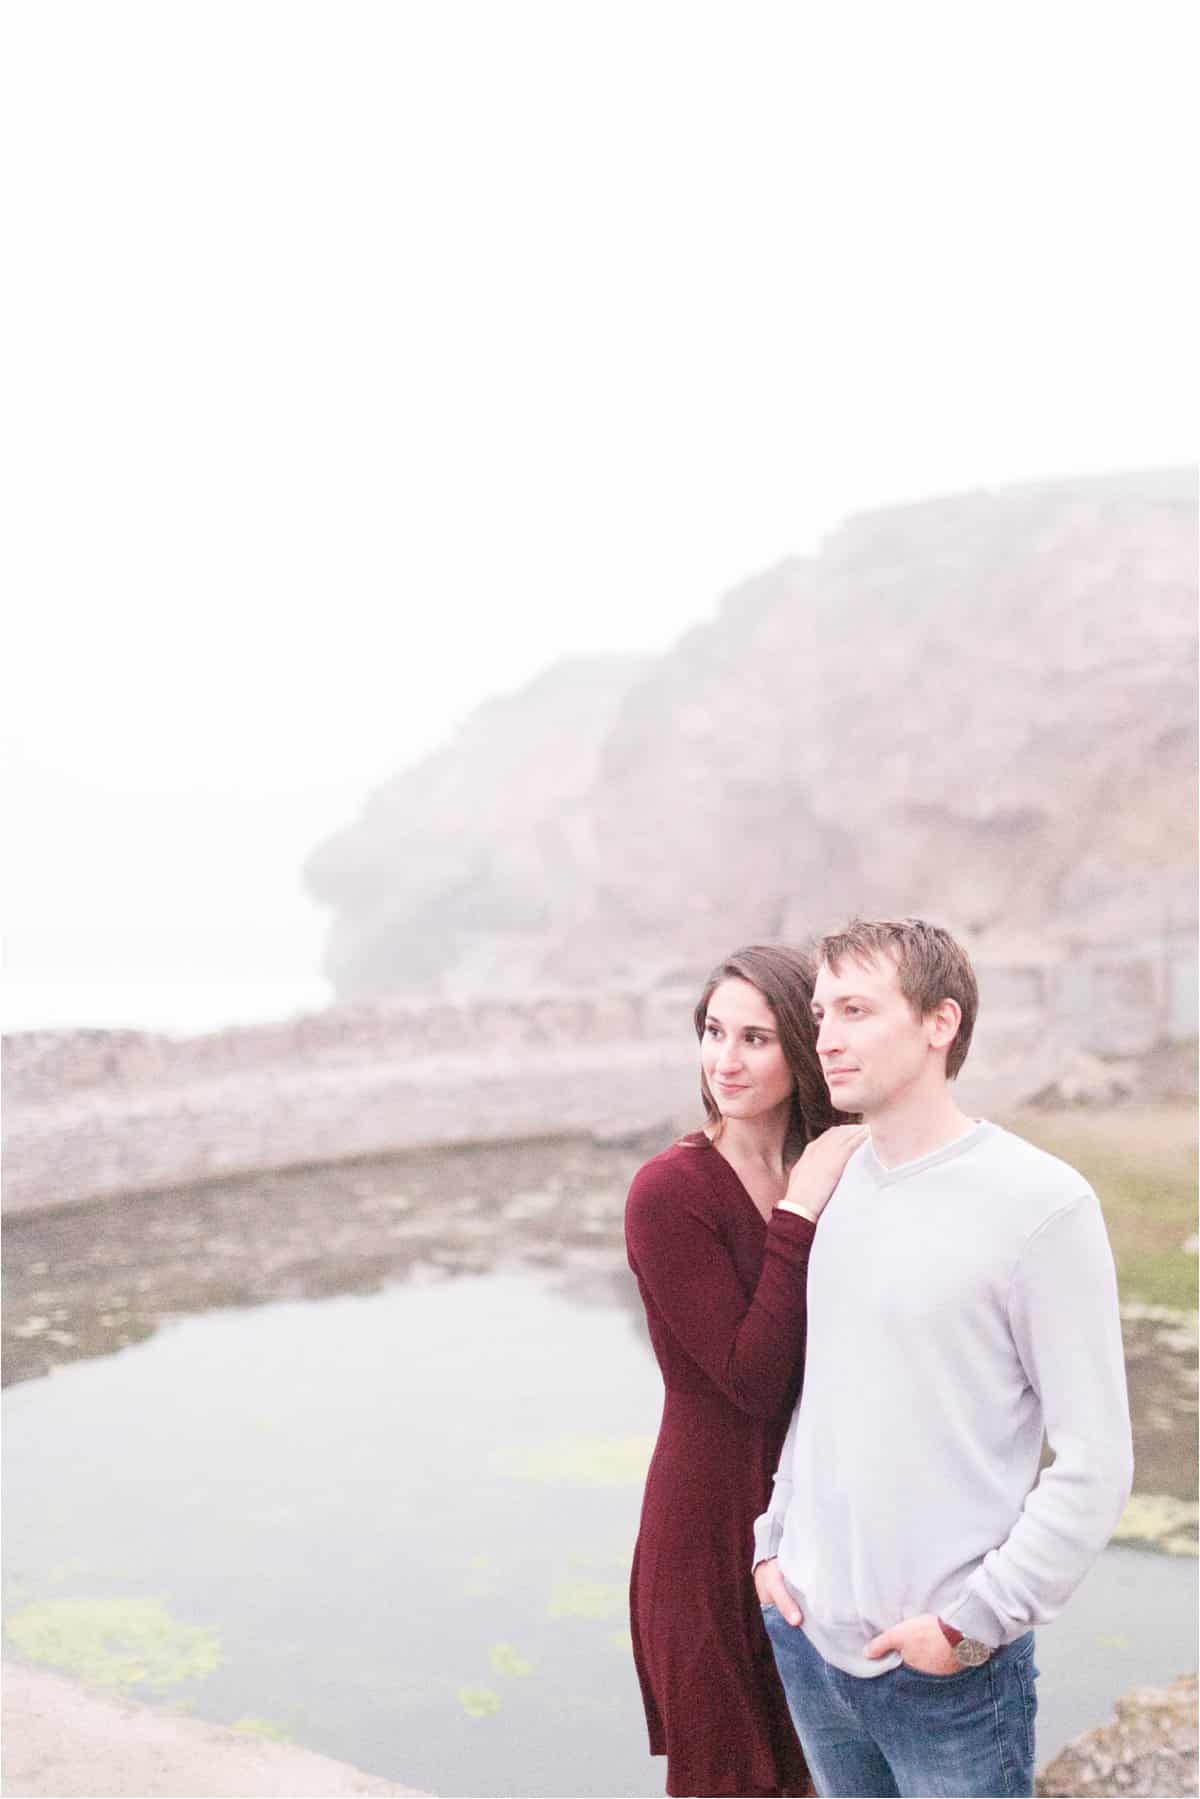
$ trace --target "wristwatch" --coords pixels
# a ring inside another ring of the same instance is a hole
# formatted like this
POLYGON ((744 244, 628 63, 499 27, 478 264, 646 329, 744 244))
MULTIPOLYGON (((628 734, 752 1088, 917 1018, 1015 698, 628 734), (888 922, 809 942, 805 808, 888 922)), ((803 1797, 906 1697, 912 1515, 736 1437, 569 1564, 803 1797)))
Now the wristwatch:
POLYGON ((937 1621, 950 1647, 959 1666, 964 1669, 981 1666, 989 1660, 993 1652, 992 1648, 979 1640, 966 1637, 962 1632, 951 1626, 938 1616, 937 1621))

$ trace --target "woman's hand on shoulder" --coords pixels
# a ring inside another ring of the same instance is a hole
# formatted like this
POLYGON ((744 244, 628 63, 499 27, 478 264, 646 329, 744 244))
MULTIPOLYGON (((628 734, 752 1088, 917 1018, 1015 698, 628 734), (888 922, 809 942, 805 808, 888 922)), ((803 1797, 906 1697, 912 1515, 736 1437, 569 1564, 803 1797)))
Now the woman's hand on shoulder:
POLYGON ((869 1136, 865 1125, 841 1125, 832 1127, 808 1144, 791 1170, 784 1204, 789 1208, 802 1210, 817 1220, 834 1191, 851 1155, 869 1136))

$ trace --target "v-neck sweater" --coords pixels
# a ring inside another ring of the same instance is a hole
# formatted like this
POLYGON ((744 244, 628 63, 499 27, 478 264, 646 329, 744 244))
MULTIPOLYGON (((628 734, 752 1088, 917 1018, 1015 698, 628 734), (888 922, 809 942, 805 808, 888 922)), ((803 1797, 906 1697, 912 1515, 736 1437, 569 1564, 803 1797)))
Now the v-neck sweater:
POLYGON ((870 1638, 910 1616, 934 1612, 965 1634, 997 1647, 1056 1615, 1111 1535, 1131 1487, 1132 1453, 1115 1273, 1098 1199, 1079 1172, 992 1123, 983 1122, 928 1156, 888 1169, 868 1142, 855 1152, 821 1220, 810 1256, 805 1386, 785 1440, 769 1509, 755 1524, 755 1561, 775 1555, 804 1613, 804 1629, 824 1659, 854 1675, 876 1677, 897 1665, 897 1654, 870 1661, 862 1653, 870 1638), (1044 1430, 1055 1458, 1038 1479, 1044 1430))

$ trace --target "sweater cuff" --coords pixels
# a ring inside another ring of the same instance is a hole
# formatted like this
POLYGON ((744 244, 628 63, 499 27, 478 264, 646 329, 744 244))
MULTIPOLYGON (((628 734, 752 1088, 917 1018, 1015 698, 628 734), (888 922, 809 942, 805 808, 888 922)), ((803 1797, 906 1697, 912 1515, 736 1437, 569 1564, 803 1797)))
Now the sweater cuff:
POLYGON ((1001 1647, 1010 1637, 999 1617, 978 1594, 968 1588, 960 1599, 951 1606, 942 1608, 939 1613, 939 1619, 968 1637, 977 1640, 994 1649, 1001 1647))
POLYGON ((754 1523, 754 1550, 752 1568, 756 1567, 761 1562, 773 1558, 777 1555, 783 1532, 782 1520, 774 1518, 769 1511, 757 1517, 754 1523))
POLYGON ((781 1230, 788 1237, 794 1237, 798 1244, 810 1247, 817 1229, 817 1223, 796 1211, 775 1205, 772 1209, 769 1222, 776 1234, 781 1230))

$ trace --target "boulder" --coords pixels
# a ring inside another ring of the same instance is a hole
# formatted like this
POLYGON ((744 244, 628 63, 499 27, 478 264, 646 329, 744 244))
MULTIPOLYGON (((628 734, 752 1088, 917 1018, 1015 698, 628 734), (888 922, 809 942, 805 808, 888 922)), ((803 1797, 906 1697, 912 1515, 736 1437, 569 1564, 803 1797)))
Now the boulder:
POLYGON ((1092 1799, 1093 1795, 1143 1795, 1153 1799, 1171 1799, 1177 1795, 1196 1795, 1198 1777, 1197 1676, 1193 1674, 1176 1679, 1166 1688, 1140 1688, 1117 1701, 1114 1721, 1085 1733, 1066 1746, 1039 1774, 1035 1792, 1056 1799, 1092 1799))

